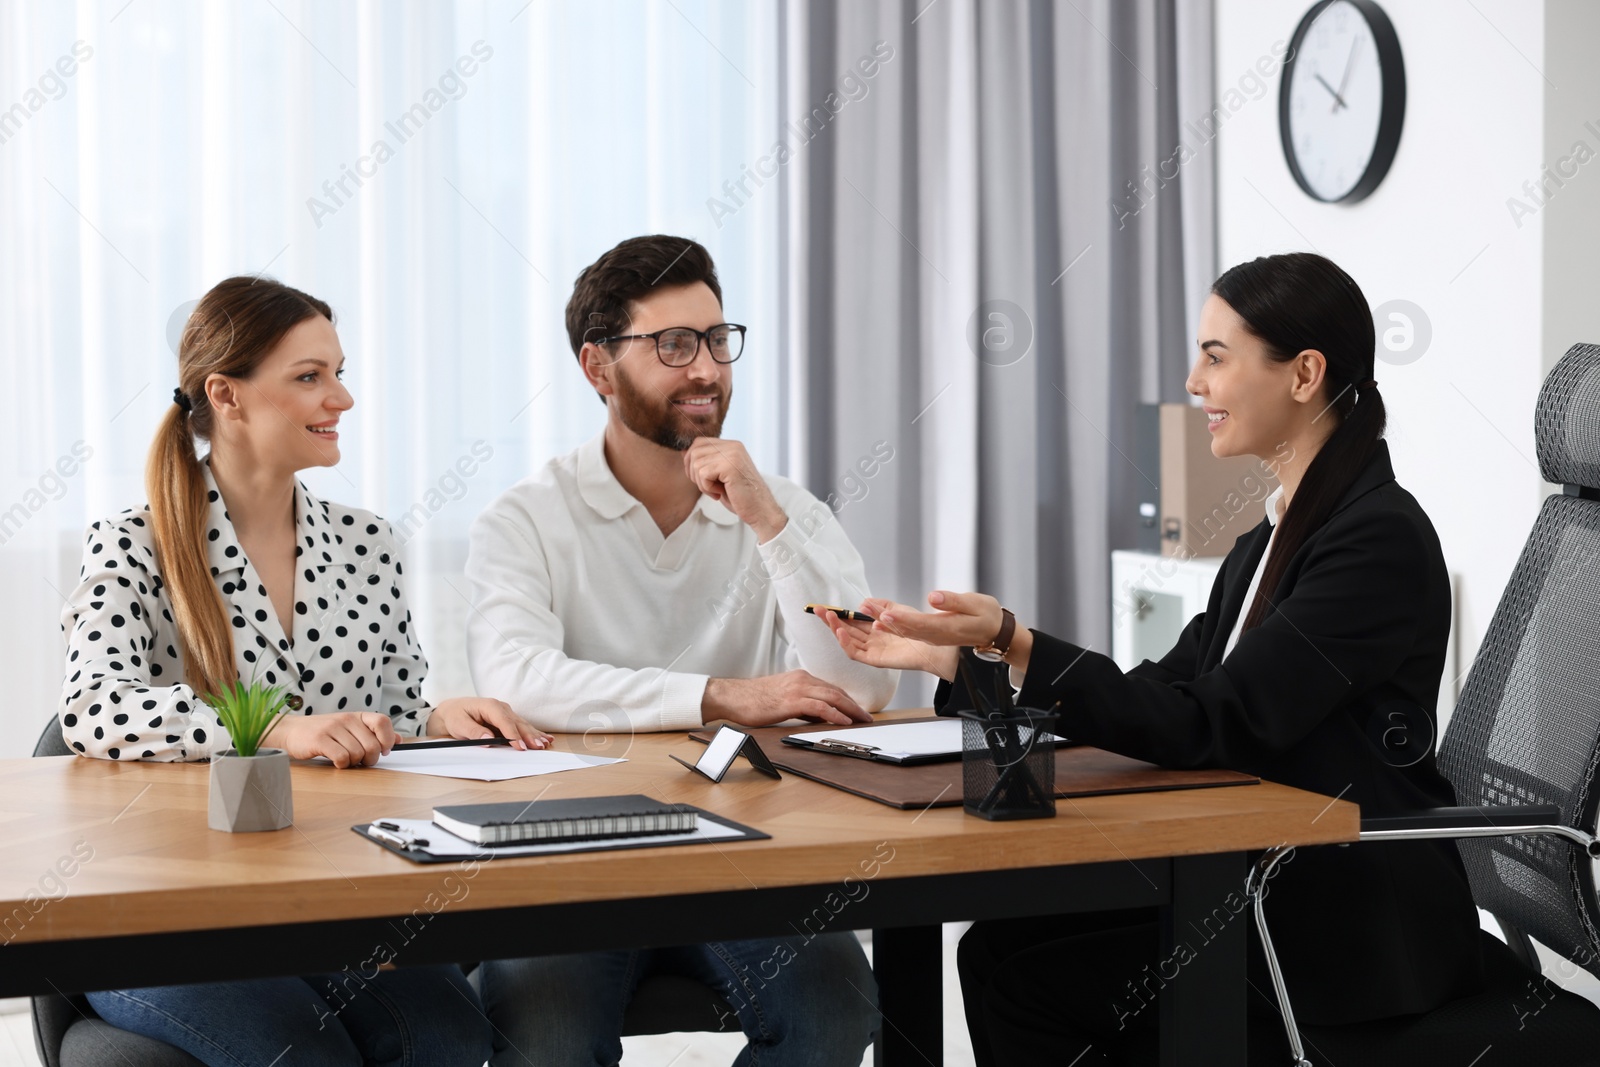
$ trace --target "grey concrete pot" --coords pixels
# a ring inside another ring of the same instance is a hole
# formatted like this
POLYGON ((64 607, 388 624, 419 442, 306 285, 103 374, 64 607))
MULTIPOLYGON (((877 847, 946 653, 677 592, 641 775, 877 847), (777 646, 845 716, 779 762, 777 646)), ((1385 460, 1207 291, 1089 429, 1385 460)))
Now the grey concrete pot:
POLYGON ((283 829, 293 823, 293 810, 289 759, 285 751, 277 749, 259 749, 256 757, 238 757, 233 749, 229 749, 211 761, 208 812, 208 824, 211 829, 233 832, 251 832, 283 829))

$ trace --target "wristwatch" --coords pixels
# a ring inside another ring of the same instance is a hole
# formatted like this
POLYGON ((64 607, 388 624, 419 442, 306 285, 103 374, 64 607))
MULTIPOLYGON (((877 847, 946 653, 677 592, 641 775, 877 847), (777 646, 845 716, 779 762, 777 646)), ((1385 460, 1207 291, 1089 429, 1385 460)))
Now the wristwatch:
POLYGON ((985 647, 975 647, 972 652, 977 657, 988 662, 1002 662, 1010 647, 1015 630, 1016 620, 1012 612, 1002 607, 1002 622, 998 635, 985 647))

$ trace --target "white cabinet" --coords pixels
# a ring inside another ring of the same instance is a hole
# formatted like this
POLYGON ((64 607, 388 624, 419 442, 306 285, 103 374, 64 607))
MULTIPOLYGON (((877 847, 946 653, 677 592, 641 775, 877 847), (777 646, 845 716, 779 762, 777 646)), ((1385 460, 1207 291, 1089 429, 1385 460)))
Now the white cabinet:
POLYGON ((1219 556, 1184 560, 1135 551, 1120 550, 1112 552, 1112 659, 1125 671, 1146 659, 1159 660, 1174 644, 1189 620, 1206 609, 1212 587, 1223 560, 1219 556))

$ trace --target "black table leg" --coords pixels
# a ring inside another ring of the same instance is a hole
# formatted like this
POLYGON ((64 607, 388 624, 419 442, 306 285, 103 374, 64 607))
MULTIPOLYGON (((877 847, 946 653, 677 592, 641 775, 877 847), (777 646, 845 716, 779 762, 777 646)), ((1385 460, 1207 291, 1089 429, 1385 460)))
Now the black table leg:
POLYGON ((874 973, 879 987, 879 1004, 883 1017, 874 1059, 875 1067, 905 1067, 927 1064, 937 1067, 943 1063, 942 1006, 942 930, 938 925, 873 930, 874 973))
POLYGON ((1172 904, 1161 909, 1162 951, 1155 969, 1164 983, 1160 995, 1160 1067, 1236 1067, 1246 1062, 1246 958, 1248 925, 1253 921, 1245 893, 1246 862, 1242 853, 1226 853, 1173 858, 1172 904))

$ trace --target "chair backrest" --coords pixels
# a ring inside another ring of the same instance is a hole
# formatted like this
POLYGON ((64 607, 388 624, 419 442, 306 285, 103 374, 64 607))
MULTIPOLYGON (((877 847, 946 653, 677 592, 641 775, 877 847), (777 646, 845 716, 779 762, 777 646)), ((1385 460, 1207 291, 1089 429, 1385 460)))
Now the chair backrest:
MULTIPOLYGON (((66 1031, 83 1013, 88 1004, 83 997, 69 998, 52 994, 32 998, 31 1006, 36 1048, 41 1061, 47 1067, 60 1067, 60 1051, 66 1031)), ((52 715, 41 733, 33 752, 34 757, 45 756, 71 755, 72 751, 64 741, 58 716, 52 715)))
POLYGON ((73 755, 73 751, 65 742, 58 716, 53 715, 45 726, 32 753, 33 757, 50 756, 73 755))
MULTIPOLYGON (((1592 833, 1596 826, 1596 773, 1600 752, 1600 345, 1574 345, 1546 378, 1536 407, 1535 428, 1541 472, 1546 480, 1566 486, 1563 494, 1547 497, 1495 612, 1440 747, 1438 765, 1455 787, 1459 805, 1559 805, 1565 824, 1592 833)), ((1597 908, 1592 862, 1580 847, 1556 837, 1508 837, 1457 842, 1478 904, 1600 976, 1600 912, 1597 908)), ((1493 494, 1485 492, 1485 521, 1492 521, 1493 494)))

